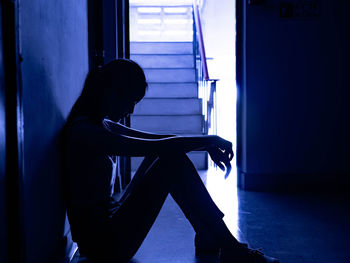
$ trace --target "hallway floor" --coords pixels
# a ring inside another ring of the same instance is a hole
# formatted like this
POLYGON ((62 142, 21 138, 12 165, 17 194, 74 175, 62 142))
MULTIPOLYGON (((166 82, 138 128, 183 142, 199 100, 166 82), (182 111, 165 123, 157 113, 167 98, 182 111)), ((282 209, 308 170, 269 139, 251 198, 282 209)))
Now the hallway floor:
MULTIPOLYGON (((246 192, 235 189, 235 179, 233 173, 225 182, 222 172, 215 171, 201 174, 213 198, 220 208, 226 215, 224 219, 233 234, 242 242, 248 242, 253 248, 263 248, 263 253, 279 258, 282 263, 350 263, 350 212, 349 199, 341 196, 314 194, 290 194, 246 192)), ((133 260, 134 263, 205 263, 219 262, 216 258, 205 257, 200 259, 195 257, 193 244, 194 232, 182 213, 171 197, 169 197, 152 229, 133 260)))

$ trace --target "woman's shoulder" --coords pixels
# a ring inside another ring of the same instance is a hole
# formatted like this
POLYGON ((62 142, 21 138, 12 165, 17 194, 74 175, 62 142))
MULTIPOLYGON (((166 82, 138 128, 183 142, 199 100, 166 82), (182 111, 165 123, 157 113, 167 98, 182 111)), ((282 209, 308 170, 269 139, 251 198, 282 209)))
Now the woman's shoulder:
POLYGON ((102 127, 102 125, 97 121, 92 120, 89 118, 85 116, 79 116, 72 118, 67 121, 64 128, 64 132, 67 137, 76 137, 76 136, 80 137, 85 135, 89 133, 94 130, 103 128, 102 127))
POLYGON ((65 127, 69 129, 77 129, 84 126, 84 127, 91 126, 100 126, 99 123, 99 122, 92 120, 88 117, 86 116, 78 116, 67 120, 65 127))

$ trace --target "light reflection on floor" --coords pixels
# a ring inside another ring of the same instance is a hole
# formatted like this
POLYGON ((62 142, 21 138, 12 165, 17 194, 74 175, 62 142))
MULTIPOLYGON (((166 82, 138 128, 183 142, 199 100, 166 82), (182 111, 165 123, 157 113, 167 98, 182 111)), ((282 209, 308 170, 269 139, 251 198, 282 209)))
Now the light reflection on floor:
MULTIPOLYGON (((236 170, 234 166, 230 174, 227 179, 223 178, 225 173, 218 168, 211 166, 207 171, 200 173, 203 179, 210 194, 217 205, 220 209, 225 215, 224 220, 231 232, 237 239, 241 241, 245 241, 238 224, 239 222, 238 201, 237 190, 237 183, 236 170)), ((231 162, 235 164, 234 160, 231 162)))
MULTIPOLYGON (((138 252, 134 258, 133 263, 197 263, 201 262, 212 263, 218 263, 217 257, 210 257, 198 259, 194 253, 194 237, 195 233, 192 227, 185 217, 182 212, 170 195, 166 201, 157 219, 138 252)), ((241 241, 243 241, 238 226, 238 204, 236 182, 236 172, 234 168, 226 180, 223 178, 225 173, 212 167, 207 171, 198 171, 214 201, 225 214, 224 220, 227 225, 234 236, 241 241)))

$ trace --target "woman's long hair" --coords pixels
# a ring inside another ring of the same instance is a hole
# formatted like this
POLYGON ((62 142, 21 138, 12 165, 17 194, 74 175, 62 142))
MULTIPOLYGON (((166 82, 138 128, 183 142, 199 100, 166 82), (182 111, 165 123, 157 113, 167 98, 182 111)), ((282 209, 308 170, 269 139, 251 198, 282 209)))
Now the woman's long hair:
POLYGON ((68 118, 68 122, 77 117, 78 116, 85 116, 95 120, 100 120, 104 118, 103 113, 100 112, 100 106, 103 102, 104 94, 109 90, 114 89, 117 95, 124 99, 131 98, 136 101, 140 101, 144 97, 147 87, 145 75, 141 67, 134 61, 126 59, 116 59, 101 67, 91 70, 88 74, 86 78, 82 92, 72 109, 68 118))

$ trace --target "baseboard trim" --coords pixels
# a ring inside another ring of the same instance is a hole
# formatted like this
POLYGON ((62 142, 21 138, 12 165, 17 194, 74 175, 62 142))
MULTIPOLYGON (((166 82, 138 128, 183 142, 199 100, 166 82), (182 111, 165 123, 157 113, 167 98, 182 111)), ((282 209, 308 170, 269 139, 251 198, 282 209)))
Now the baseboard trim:
POLYGON ((240 189, 251 191, 295 192, 306 191, 308 192, 313 191, 320 191, 337 192, 348 191, 350 184, 350 174, 338 173, 309 174, 264 174, 248 173, 237 169, 237 184, 240 189))

